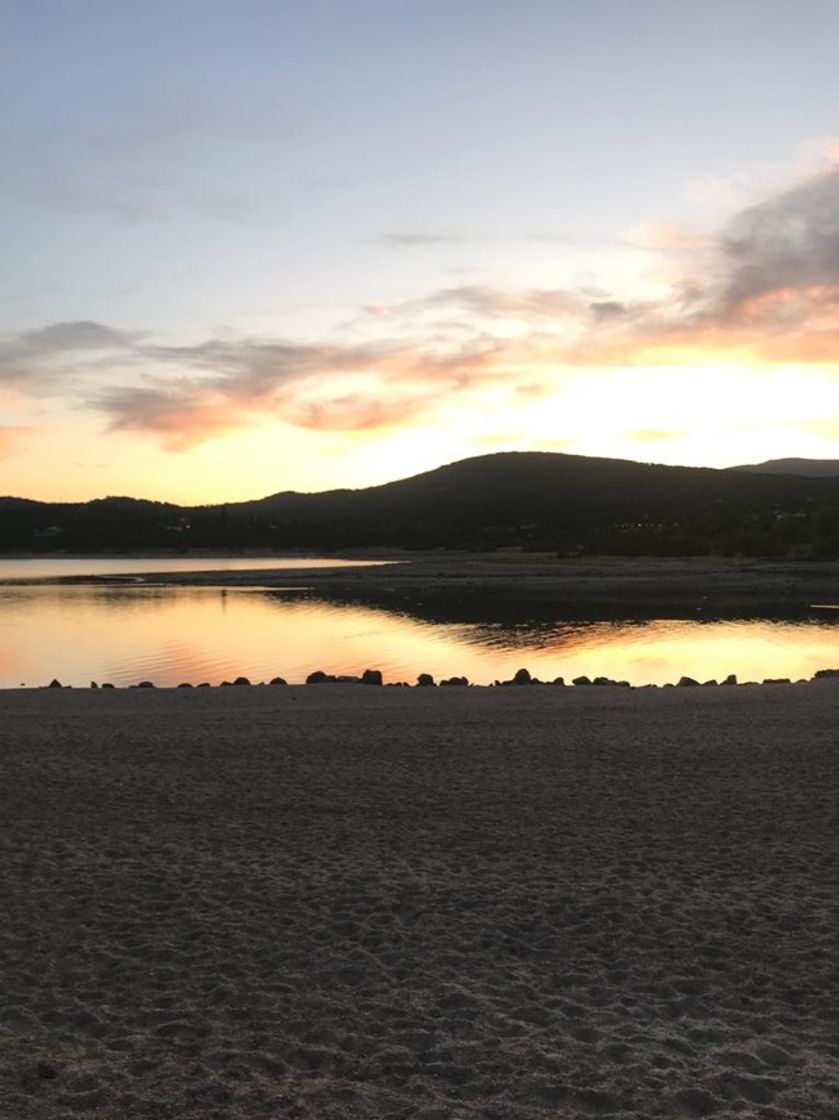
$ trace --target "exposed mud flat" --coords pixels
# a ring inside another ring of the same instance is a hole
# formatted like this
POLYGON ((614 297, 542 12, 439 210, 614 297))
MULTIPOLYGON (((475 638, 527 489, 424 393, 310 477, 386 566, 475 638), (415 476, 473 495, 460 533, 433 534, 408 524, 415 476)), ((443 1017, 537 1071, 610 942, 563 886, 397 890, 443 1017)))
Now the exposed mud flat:
POLYGON ((184 585, 212 584, 302 587, 324 596, 391 605, 405 605, 442 619, 468 617, 471 606, 484 618, 493 602, 503 611, 520 610, 528 604, 548 606, 557 616, 628 617, 638 614, 653 618, 756 614, 770 617, 802 614, 813 604, 839 605, 839 562, 806 562, 713 558, 658 559, 649 557, 561 558, 553 555, 517 552, 464 553, 439 551, 419 553, 371 552, 368 559, 395 561, 381 566, 340 569, 304 569, 280 572, 253 571, 184 573, 146 577, 148 581, 184 585))
POLYGON ((0 1115, 23 1120, 66 1118, 376 1118, 531 1120, 553 1116, 834 1118, 839 1110, 839 746, 839 682, 741 689, 376 689, 337 685, 326 688, 0 692, 0 1115))

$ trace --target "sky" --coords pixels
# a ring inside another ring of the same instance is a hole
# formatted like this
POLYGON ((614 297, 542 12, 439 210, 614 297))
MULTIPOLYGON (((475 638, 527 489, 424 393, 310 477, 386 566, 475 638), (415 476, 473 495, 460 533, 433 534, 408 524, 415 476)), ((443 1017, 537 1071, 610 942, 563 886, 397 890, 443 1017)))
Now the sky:
POLYGON ((381 483, 473 455, 512 450, 543 450, 675 464, 725 466, 788 456, 839 459, 839 5, 833 0, 148 0, 0 0, 0 245, 0 494, 76 501, 119 493, 191 504, 381 483))

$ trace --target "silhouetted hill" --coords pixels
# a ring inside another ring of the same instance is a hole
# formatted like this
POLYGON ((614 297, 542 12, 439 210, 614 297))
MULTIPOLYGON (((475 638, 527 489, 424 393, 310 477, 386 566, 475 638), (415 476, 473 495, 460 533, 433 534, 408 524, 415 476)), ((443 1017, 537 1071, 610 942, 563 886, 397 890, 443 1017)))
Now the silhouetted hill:
POLYGON ((729 469, 746 472, 777 475, 784 474, 816 478, 839 477, 839 460, 827 460, 796 458, 786 458, 766 461, 758 464, 737 466, 729 469))
POLYGON ((449 548, 478 549, 514 546, 572 554, 689 555, 713 554, 818 557, 839 554, 839 481, 740 471, 661 466, 618 460, 535 452, 495 454, 468 459, 403 480, 361 490, 337 490, 314 494, 283 492, 255 501, 191 508, 121 498, 76 505, 55 505, 0 498, 0 540, 2 549, 217 548, 331 549, 353 547, 449 548))

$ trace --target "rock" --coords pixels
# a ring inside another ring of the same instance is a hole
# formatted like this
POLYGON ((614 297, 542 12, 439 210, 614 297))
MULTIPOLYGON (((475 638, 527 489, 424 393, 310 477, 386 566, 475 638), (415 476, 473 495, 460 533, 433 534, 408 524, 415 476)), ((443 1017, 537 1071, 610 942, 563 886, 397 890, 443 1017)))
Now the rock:
POLYGON ((738 682, 735 674, 730 674, 721 682, 722 686, 736 686, 738 682))
POLYGON ((714 678, 706 681, 702 682, 702 687, 717 687, 717 682, 714 678))
POLYGON ((106 682, 99 686, 103 689, 114 689, 115 686, 112 684, 114 683, 106 682))
POLYGON ((630 682, 626 680, 620 680, 613 683, 617 687, 626 688, 630 688, 631 686, 630 682))
POLYGON ((839 669, 822 669, 815 672, 813 679, 825 679, 839 677, 839 669))
POLYGON ((427 673, 420 673, 417 679, 417 687, 433 687, 435 682, 433 676, 427 673))
POLYGON ((441 680, 440 685, 443 686, 467 686, 469 682, 467 678, 462 676, 455 676, 448 679, 441 680))
POLYGON ((210 686, 209 682, 201 682, 195 687, 200 688, 209 688, 210 686))
POLYGON ((183 682, 176 687, 179 689, 190 689, 193 687, 191 683, 187 682, 183 682))
POLYGON ((246 686, 250 687, 251 683, 249 679, 243 676, 240 676, 234 679, 233 686, 246 686))
POLYGON ((155 688, 155 685, 150 681, 142 681, 137 684, 136 688, 155 688))
POLYGON ((615 685, 615 681, 607 677, 602 676, 598 676, 590 683, 594 686, 611 686, 615 685))
POLYGON ((51 688, 59 688, 59 689, 63 687, 57 679, 53 679, 50 683, 48 687, 51 688))
POLYGON ((564 678, 560 676, 555 678, 551 683, 555 686, 565 687, 565 683, 564 678))
POLYGON ((278 676, 273 678, 268 683, 273 686, 283 686, 287 685, 287 681, 283 678, 278 676))
POLYGON ((91 689, 98 689, 98 685, 96 681, 91 681, 90 686, 91 689))
POLYGON ((225 680, 224 680, 220 683, 219 687, 232 687, 232 682, 225 680))
POLYGON ((376 669, 365 669, 361 677, 361 683, 371 685, 382 685, 382 672, 376 669))
POLYGON ((332 675, 326 674, 325 672, 318 670, 309 674, 306 679, 306 684, 316 684, 334 682, 336 678, 332 675))
POLYGON ((526 685, 531 683, 531 675, 526 668, 522 668, 517 670, 512 680, 512 684, 517 685, 526 685))
POLYGON ((573 685, 579 687, 590 686, 592 683, 588 677, 583 675, 573 679, 572 682, 573 685))
POLYGON ((790 684, 791 682, 790 678, 768 678, 763 680, 763 685, 782 684, 790 684))
POLYGON ((699 682, 692 678, 686 676, 682 676, 677 683, 677 687, 695 687, 699 686, 699 682))

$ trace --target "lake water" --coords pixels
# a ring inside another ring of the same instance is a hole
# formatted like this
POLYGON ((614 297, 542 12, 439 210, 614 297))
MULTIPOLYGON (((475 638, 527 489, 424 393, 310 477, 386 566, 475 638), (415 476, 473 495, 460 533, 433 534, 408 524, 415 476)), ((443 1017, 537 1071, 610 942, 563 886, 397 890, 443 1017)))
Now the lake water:
POLYGON ((117 579, 129 579, 133 576, 154 573, 177 573, 207 571, 221 571, 292 570, 304 568, 343 568, 357 566, 378 566, 392 561, 348 560, 333 558, 279 557, 177 557, 157 558, 69 557, 60 556, 20 559, 0 559, 0 582, 14 580, 40 580, 94 576, 107 576, 117 579))
POLYGON ((703 680, 736 673, 741 680, 761 680, 767 677, 809 677, 819 668, 839 666, 839 619, 834 611, 799 622, 766 620, 573 622, 523 616, 501 622, 442 622, 420 614, 326 601, 304 591, 174 587, 135 584, 67 585, 0 585, 0 687, 38 686, 55 677, 77 687, 108 680, 121 687, 147 678, 160 686, 207 681, 213 685, 242 674, 255 682, 279 675, 296 684, 315 668, 335 673, 358 673, 367 667, 380 668, 386 680, 414 682, 419 671, 436 676, 465 675, 477 684, 508 678, 522 665, 542 678, 606 675, 636 684, 673 682, 684 674, 703 680))

